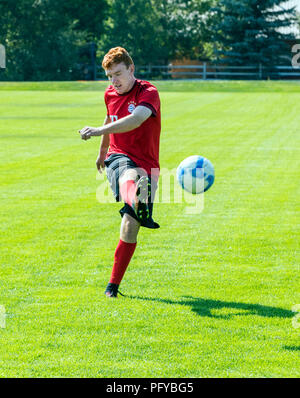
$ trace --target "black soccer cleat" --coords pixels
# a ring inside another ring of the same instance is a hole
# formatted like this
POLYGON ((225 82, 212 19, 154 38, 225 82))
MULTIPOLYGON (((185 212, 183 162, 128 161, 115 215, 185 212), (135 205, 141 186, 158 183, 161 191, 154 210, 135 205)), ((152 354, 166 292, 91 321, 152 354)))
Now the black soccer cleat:
POLYGON ((110 283, 109 282, 106 288, 105 293, 106 297, 111 298, 117 298, 117 294, 119 293, 120 295, 125 296, 118 290, 119 286, 118 284, 110 283))
POLYGON ((149 180, 147 177, 143 176, 138 181, 136 187, 136 197, 132 204, 132 207, 138 219, 141 223, 143 222, 147 222, 147 221, 150 217, 149 206, 148 208, 149 199, 151 195, 151 183, 150 185, 149 180))

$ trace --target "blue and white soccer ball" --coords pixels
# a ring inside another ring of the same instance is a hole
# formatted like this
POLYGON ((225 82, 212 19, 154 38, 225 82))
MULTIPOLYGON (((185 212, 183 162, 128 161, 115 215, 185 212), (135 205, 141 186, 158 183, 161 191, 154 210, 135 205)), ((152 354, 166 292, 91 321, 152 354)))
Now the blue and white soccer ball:
POLYGON ((177 177, 178 181, 182 188, 189 192, 193 194, 199 194, 207 191, 211 187, 214 182, 215 176, 214 168, 212 164, 209 160, 202 156, 195 155, 187 158, 183 160, 180 164, 177 169, 177 177))

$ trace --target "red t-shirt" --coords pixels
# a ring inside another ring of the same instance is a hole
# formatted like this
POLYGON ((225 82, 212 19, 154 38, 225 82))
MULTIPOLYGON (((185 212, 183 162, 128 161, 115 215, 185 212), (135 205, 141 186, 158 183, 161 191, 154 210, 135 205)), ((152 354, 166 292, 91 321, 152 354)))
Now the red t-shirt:
POLYGON ((152 174, 158 176, 159 172, 159 143, 161 127, 160 100, 158 92, 155 86, 148 82, 137 79, 130 91, 124 94, 118 94, 111 84, 105 91, 104 98, 107 109, 107 114, 113 122, 124 117, 129 115, 139 105, 147 107, 152 111, 152 115, 139 127, 125 133, 120 133, 110 134, 110 145, 107 156, 113 153, 123 153, 130 157, 137 165, 145 170, 149 175, 152 174))

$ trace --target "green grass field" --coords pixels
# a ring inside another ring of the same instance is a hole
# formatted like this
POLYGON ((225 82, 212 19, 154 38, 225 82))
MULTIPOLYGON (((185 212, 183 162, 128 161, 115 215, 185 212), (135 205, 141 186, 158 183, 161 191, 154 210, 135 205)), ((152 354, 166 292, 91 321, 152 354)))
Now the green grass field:
POLYGON ((128 295, 111 301, 103 295, 110 274, 114 251, 119 238, 120 204, 101 204, 96 199, 97 186, 95 162, 100 139, 81 141, 77 130, 85 125, 101 125, 105 116, 103 93, 107 83, 0 83, 1 195, 1 235, 0 304, 7 310, 0 329, 0 377, 244 377, 300 377, 300 324, 291 308, 300 303, 299 288, 299 234, 300 84, 293 82, 154 82, 160 91, 162 105, 161 168, 174 169, 186 156, 201 154, 213 162, 216 172, 215 184, 205 195, 205 205, 202 214, 187 215, 184 204, 156 203, 153 218, 161 224, 160 230, 141 230, 136 251, 119 290, 128 295))

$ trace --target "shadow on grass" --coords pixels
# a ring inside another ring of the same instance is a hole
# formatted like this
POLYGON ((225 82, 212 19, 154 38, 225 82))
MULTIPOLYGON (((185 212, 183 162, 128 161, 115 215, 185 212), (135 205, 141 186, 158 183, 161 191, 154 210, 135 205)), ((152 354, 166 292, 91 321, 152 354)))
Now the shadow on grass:
POLYGON ((256 315, 265 317, 288 318, 294 317, 295 313, 292 311, 276 307, 268 306, 257 304, 252 304, 236 302, 231 302, 216 300, 197 298, 189 296, 183 296, 183 300, 175 300, 143 297, 139 296, 127 296, 133 299, 137 299, 147 301, 152 301, 164 303, 181 305, 190 307, 192 311, 199 315, 199 316, 223 319, 229 319, 234 316, 241 315, 243 316, 248 315, 256 315), (234 313, 226 314, 216 314, 211 311, 222 309, 238 310, 234 313))
POLYGON ((300 351, 300 346, 285 346, 287 345, 283 346, 283 349, 291 351, 300 351))

